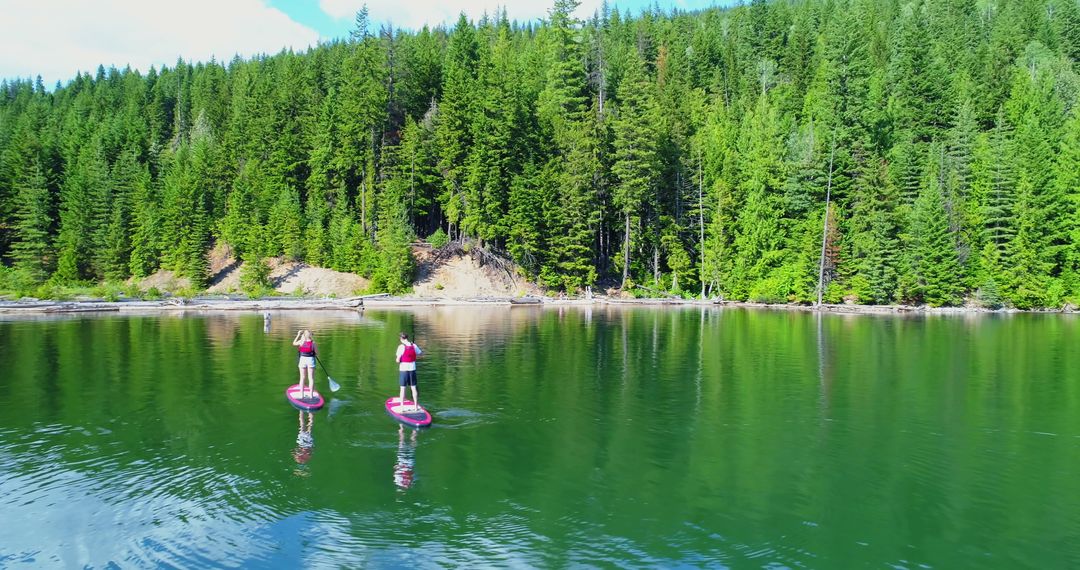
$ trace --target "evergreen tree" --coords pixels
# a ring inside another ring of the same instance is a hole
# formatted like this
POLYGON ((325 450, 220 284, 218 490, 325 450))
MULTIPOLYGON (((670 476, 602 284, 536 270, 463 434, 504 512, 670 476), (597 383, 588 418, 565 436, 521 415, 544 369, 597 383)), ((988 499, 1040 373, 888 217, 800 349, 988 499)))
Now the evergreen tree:
POLYGON ((273 247, 270 253, 274 255, 282 255, 291 260, 299 260, 304 257, 303 224, 299 193, 291 186, 287 185, 278 191, 278 198, 269 211, 268 222, 272 235, 268 237, 273 247))
POLYGON ((465 214, 466 198, 463 188, 466 176, 466 160, 472 144, 470 125, 474 117, 476 71, 478 46, 473 27, 462 13, 449 39, 444 73, 443 98, 439 105, 436 131, 439 153, 439 168, 443 178, 443 191, 440 197, 440 204, 446 216, 451 236, 455 227, 459 227, 465 214))
POLYGON ((922 191, 913 208, 911 219, 908 259, 910 266, 908 277, 912 280, 906 288, 911 300, 921 301, 933 306, 951 305, 959 302, 963 283, 957 279, 959 272, 959 261, 956 254, 954 241, 949 230, 949 217, 941 190, 941 176, 939 162, 931 160, 922 191))
POLYGON ((46 185, 46 181, 40 165, 33 159, 29 172, 19 178, 14 185, 14 193, 16 197, 15 224, 15 238, 12 248, 12 254, 16 267, 24 271, 32 283, 42 283, 49 275, 54 260, 50 240, 50 230, 52 226, 52 197, 46 185))
POLYGON ((382 197, 383 201, 380 208, 378 239, 379 265, 375 272, 375 280, 376 286, 392 294, 401 294, 408 290, 412 281, 414 266, 410 245, 414 238, 408 219, 408 210, 404 199, 405 195, 405 180, 398 179, 389 184, 382 197))
POLYGON ((737 256, 732 272, 732 294, 738 298, 748 298, 755 287, 784 261, 786 236, 781 221, 782 214, 781 189, 784 176, 784 150, 775 109, 769 102, 767 96, 760 96, 756 106, 743 124, 737 145, 739 153, 737 193, 743 203, 736 224, 734 243, 737 256))
POLYGON ((657 108, 652 93, 652 86, 645 75, 643 62, 634 50, 629 56, 625 74, 619 85, 617 117, 613 124, 613 147, 614 151, 612 172, 616 180, 613 196, 615 206, 620 212, 625 222, 622 253, 622 279, 624 287, 629 274, 632 240, 632 227, 635 217, 639 225, 643 208, 650 197, 655 195, 656 173, 658 167, 656 121, 657 108))
POLYGON ((1066 290, 1072 297, 1075 305, 1080 296, 1080 104, 1074 104, 1070 117, 1063 129, 1063 136, 1055 164, 1054 181, 1057 193, 1067 200, 1066 212, 1072 214, 1066 221, 1069 234, 1069 240, 1065 253, 1065 260, 1062 275, 1066 290))

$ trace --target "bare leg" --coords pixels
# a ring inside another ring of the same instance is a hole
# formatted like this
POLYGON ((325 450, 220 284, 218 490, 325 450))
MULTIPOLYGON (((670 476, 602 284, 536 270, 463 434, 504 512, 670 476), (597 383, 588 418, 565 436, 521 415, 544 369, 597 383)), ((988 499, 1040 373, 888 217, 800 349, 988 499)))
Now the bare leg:
POLYGON ((417 392, 417 388, 414 384, 411 388, 413 400, 413 409, 416 410, 419 408, 418 397, 417 392))
POLYGON ((309 397, 314 397, 314 368, 307 368, 308 376, 308 385, 309 397))
POLYGON ((405 387, 401 386, 400 388, 398 401, 399 405, 403 406, 404 404, 405 387))

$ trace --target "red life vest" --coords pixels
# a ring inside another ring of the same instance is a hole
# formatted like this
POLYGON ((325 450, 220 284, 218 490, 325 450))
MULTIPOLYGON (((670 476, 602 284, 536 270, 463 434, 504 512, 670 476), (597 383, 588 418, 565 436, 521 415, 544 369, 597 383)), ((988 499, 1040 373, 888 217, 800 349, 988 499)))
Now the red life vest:
POLYGON ((306 341, 299 346, 299 351, 301 356, 309 357, 315 355, 315 349, 313 341, 306 341))
POLYGON ((406 363, 416 362, 416 352, 414 344, 407 344, 404 349, 399 362, 406 363))

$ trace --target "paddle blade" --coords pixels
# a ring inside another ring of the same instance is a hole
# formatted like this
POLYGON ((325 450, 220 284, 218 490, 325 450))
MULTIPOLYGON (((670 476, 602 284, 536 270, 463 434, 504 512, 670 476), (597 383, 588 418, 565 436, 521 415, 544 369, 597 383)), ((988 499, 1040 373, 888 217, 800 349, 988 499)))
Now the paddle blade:
POLYGON ((340 385, 331 378, 328 375, 328 381, 330 388, 332 392, 336 392, 340 389, 340 385))

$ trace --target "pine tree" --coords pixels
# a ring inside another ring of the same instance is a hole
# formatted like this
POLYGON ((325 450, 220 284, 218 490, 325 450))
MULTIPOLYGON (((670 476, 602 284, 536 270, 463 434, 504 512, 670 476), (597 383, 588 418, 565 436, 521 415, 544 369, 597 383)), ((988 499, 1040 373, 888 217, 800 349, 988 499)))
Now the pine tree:
POLYGON ((43 282, 48 276, 54 259, 50 241, 50 230, 53 223, 52 216, 52 197, 46 184, 45 176, 37 160, 32 160, 29 172, 21 176, 14 184, 16 208, 14 213, 15 225, 15 238, 11 248, 16 267, 24 271, 33 283, 43 282))
POLYGON ((880 304, 895 301, 898 290, 898 283, 902 272, 899 257, 900 249, 898 236, 901 214, 898 193, 888 173, 888 163, 882 158, 858 147, 854 153, 860 165, 853 179, 849 201, 850 216, 847 221, 842 256, 846 262, 841 270, 849 292, 860 302, 880 304))
POLYGON ((622 260, 622 283, 624 287, 628 278, 631 260, 632 230, 635 220, 640 224, 640 217, 647 200, 656 193, 656 172, 658 168, 656 121, 657 110, 652 86, 645 75, 644 66, 638 53, 632 50, 626 65, 626 73, 619 85, 617 117, 613 124, 613 159, 612 172, 616 181, 612 201, 625 221, 623 237, 622 260))
POLYGON ((909 275, 913 282, 910 287, 909 293, 912 299, 922 301, 932 306, 952 305, 959 303, 963 283, 957 278, 959 274, 959 261, 956 254, 955 243, 949 231, 949 217, 941 190, 941 175, 939 163, 931 159, 920 196, 915 202, 911 217, 910 236, 910 249, 908 249, 909 275))
POLYGON ((320 196, 314 193, 309 193, 305 215, 304 232, 304 244, 305 262, 317 266, 323 266, 327 264, 329 247, 326 225, 328 216, 328 211, 325 200, 320 196))
POLYGON ((61 192, 60 234, 58 238, 58 255, 57 270, 52 279, 60 283, 70 283, 93 277, 95 268, 90 262, 95 243, 101 243, 102 223, 105 205, 103 197, 106 180, 106 167, 104 158, 94 145, 88 145, 80 152, 72 174, 67 178, 61 192))
POLYGON ((408 210, 405 201, 405 181, 400 178, 390 182, 382 196, 379 219, 378 248, 380 262, 375 274, 375 282, 391 294, 399 295, 408 289, 412 281, 414 266, 410 245, 414 238, 408 219, 408 210))
POLYGON ((272 255, 282 255, 293 262, 304 258, 304 245, 303 238, 304 232, 299 193, 291 186, 287 185, 278 191, 278 198, 270 210, 267 223, 272 230, 272 236, 268 236, 273 246, 272 255))
POLYGON ((1013 114, 1016 125, 1016 175, 1015 200, 1010 218, 1015 234, 1006 246, 1006 258, 1009 265, 1009 277, 1006 288, 1007 295, 1019 307, 1056 306, 1064 292, 1057 277, 1064 262, 1068 237, 1064 216, 1065 199, 1053 183, 1053 149, 1056 130, 1046 117, 1046 107, 1053 107, 1052 94, 1047 84, 1040 82, 1037 72, 1034 77, 1037 83, 1029 82, 1029 70, 1018 70, 1012 95, 1005 109, 1013 114))
POLYGON ((133 205, 130 230, 131 240, 131 252, 129 260, 129 270, 134 277, 144 277, 155 271, 159 264, 162 241, 162 231, 159 197, 155 184, 150 181, 148 172, 144 170, 133 192, 133 205))
POLYGON ((698 134, 702 151, 702 184, 708 188, 707 202, 712 206, 701 262, 701 279, 709 284, 709 289, 718 289, 719 294, 730 295, 732 290, 731 271, 735 256, 734 248, 735 222, 737 215, 737 203, 734 192, 736 182, 735 153, 735 127, 722 99, 717 98, 711 104, 703 127, 698 134))
POLYGON ((739 153, 737 194, 742 200, 734 240, 737 257, 732 272, 732 294, 738 298, 749 298, 753 288, 768 276, 772 270, 783 263, 784 247, 787 238, 781 223, 782 211, 781 190, 784 177, 783 145, 775 110, 770 104, 766 96, 762 96, 744 123, 738 142, 739 153))
POLYGON ((545 236, 550 235, 546 226, 547 221, 544 215, 545 198, 554 192, 541 186, 547 180, 538 173, 536 167, 530 163, 524 169, 523 173, 513 179, 510 192, 508 221, 509 227, 508 250, 513 260, 523 268, 533 278, 538 277, 546 248, 545 236))
POLYGON ((466 233, 479 237, 483 241, 500 241, 506 234, 505 220, 510 181, 513 171, 512 156, 517 115, 517 102, 509 82, 517 74, 510 61, 510 47, 506 28, 499 28, 494 45, 479 49, 477 87, 481 95, 472 124, 471 139, 474 143, 469 152, 464 183, 465 208, 463 213, 462 228, 466 233))
POLYGON ((1065 259, 1062 276, 1067 292, 1072 296, 1074 305, 1080 297, 1080 103, 1073 106, 1069 119, 1063 129, 1063 135, 1055 164, 1054 183, 1057 193, 1067 200, 1066 212, 1071 212, 1071 216, 1066 221, 1069 234, 1069 241, 1065 251, 1065 259))
POLYGON ((443 96, 439 104, 437 125, 435 135, 438 142, 439 156, 438 166, 443 178, 443 190, 439 200, 450 228, 459 227, 466 210, 464 188, 467 156, 472 146, 471 125, 475 115, 476 93, 475 89, 478 46, 473 27, 462 13, 449 39, 444 73, 443 96))
POLYGON ((130 235, 132 224, 132 202, 135 196, 137 186, 146 182, 140 178, 142 173, 134 149, 122 153, 113 166, 111 177, 110 207, 103 235, 103 241, 97 247, 97 265, 101 267, 106 279, 121 281, 130 274, 130 258, 132 245, 130 235))

